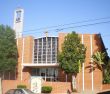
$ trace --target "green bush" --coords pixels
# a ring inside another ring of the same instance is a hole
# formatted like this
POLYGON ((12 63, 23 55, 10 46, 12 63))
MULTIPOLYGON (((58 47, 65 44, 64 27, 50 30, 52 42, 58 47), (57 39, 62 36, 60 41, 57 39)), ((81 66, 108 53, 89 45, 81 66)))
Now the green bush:
POLYGON ((103 80, 103 84, 110 84, 110 74, 108 70, 104 75, 103 80))
POLYGON ((103 82, 103 84, 110 84, 110 79, 104 79, 103 82))
POLYGON ((17 88, 27 88, 26 85, 17 85, 17 88))
POLYGON ((52 89, 52 87, 50 86, 43 86, 42 89, 42 93, 51 93, 52 89))

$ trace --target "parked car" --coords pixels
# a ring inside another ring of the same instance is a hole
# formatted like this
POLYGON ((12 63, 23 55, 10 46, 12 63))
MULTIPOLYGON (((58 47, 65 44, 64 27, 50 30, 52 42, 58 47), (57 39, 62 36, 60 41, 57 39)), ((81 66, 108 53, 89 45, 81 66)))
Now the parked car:
POLYGON ((27 89, 12 89, 8 90, 5 94, 36 94, 31 91, 32 90, 27 89))

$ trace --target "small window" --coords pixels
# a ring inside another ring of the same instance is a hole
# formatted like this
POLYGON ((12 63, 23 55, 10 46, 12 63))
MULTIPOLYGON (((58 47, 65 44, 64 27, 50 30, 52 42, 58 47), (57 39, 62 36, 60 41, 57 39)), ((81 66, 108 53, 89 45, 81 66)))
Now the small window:
POLYGON ((20 22, 21 20, 21 11, 17 11, 16 14, 17 14, 16 18, 16 22, 20 22))

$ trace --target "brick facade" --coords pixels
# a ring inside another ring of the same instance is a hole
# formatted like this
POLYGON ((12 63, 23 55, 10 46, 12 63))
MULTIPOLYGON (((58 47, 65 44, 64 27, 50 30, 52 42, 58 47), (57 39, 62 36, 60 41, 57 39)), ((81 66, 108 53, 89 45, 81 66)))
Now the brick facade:
MULTIPOLYGON (((104 49, 103 47, 104 47, 102 44, 102 40, 101 40, 99 35, 95 34, 79 34, 79 35, 81 39, 81 41, 83 40, 83 42, 86 48, 87 48, 86 53, 86 58, 84 63, 84 90, 86 92, 92 92, 92 72, 90 71, 91 67, 91 55, 97 51, 100 51, 104 49), (83 39, 82 38, 83 35, 83 39), (91 42, 92 40, 92 44, 91 42)), ((97 66, 94 66, 93 77, 93 90, 94 92, 98 91, 102 89, 102 73, 99 69, 95 68, 97 66)), ((83 80, 82 75, 83 77, 82 71, 81 69, 80 74, 79 72, 76 78, 77 80, 77 90, 80 92, 82 92, 83 90, 82 91, 83 87, 83 80)), ((68 34, 63 33, 59 33, 59 48, 61 51, 61 47, 64 40, 64 37, 68 34)))
MULTIPOLYGON (((17 76, 15 80, 3 80, 2 82, 3 90, 3 94, 9 89, 12 88, 17 88, 15 87, 19 84, 23 84, 27 85, 28 88, 31 88, 31 72, 32 66, 31 68, 27 67, 23 67, 22 65, 23 63, 27 64, 31 64, 33 61, 33 54, 34 42, 34 38, 30 36, 26 37, 17 39, 18 55, 17 75, 17 76), (12 83, 14 84, 11 84, 12 83)), ((87 48, 86 55, 86 59, 84 63, 84 91, 87 92, 92 92, 92 86, 94 90, 94 91, 98 91, 102 89, 102 72, 94 66, 93 77, 93 86, 92 85, 92 72, 90 71, 91 67, 91 56, 94 52, 102 50, 104 46, 102 45, 102 41, 99 36, 100 35, 94 34, 79 34, 80 38, 81 36, 81 42, 83 39, 83 42, 86 48, 87 48)), ((66 81, 66 76, 64 72, 60 69, 59 70, 59 74, 58 74, 61 79, 61 82, 44 82, 43 85, 49 85, 53 87, 53 89, 52 93, 57 93, 61 92, 62 93, 66 93, 68 89, 70 92, 71 90, 71 77, 72 76, 68 75, 68 82, 64 82, 66 81)), ((82 92, 83 90, 83 78, 82 69, 78 74, 76 78, 77 80, 77 88, 78 92, 82 92)), ((63 33, 59 33, 58 40, 58 48, 61 52, 62 43, 64 42, 64 39, 67 34, 63 33)))
POLYGON ((18 85, 22 84, 27 86, 27 88, 30 88, 30 83, 31 85, 30 78, 30 68, 23 68, 22 66, 22 62, 28 63, 32 63, 32 59, 33 45, 33 37, 29 36, 28 37, 22 38, 18 38, 17 41, 18 55, 18 61, 16 73, 16 79, 14 80, 2 80, 2 90, 3 94, 8 90, 10 89, 17 88, 17 84, 18 85), (21 75, 21 70, 22 72, 22 78, 21 75), (24 40, 24 45, 23 43, 24 40), (24 54, 23 52, 24 49, 24 54))
POLYGON ((68 92, 72 92, 71 89, 71 82, 45 82, 44 81, 43 86, 52 86, 52 92, 50 93, 55 94, 63 94, 68 92))

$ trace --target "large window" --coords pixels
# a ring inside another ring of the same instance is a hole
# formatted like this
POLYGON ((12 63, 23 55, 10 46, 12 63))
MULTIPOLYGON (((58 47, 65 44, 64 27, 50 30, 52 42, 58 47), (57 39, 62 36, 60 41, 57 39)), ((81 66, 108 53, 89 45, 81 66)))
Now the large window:
POLYGON ((58 43, 58 38, 56 37, 46 37, 48 38, 44 37, 43 38, 35 39, 34 52, 34 63, 45 63, 43 64, 48 63, 57 63, 57 57, 58 43))
POLYGON ((38 68, 36 69, 32 69, 32 71, 31 75, 34 76, 40 76, 46 81, 58 81, 58 69, 56 68, 38 68))

